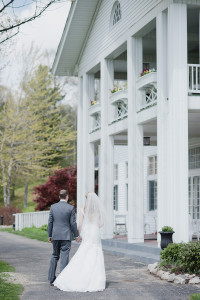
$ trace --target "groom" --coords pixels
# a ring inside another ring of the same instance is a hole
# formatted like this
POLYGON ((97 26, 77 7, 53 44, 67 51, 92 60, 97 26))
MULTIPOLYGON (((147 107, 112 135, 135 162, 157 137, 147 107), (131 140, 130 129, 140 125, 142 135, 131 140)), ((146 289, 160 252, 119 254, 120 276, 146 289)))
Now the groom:
POLYGON ((60 268, 60 272, 66 267, 69 261, 69 253, 71 248, 72 232, 76 238, 76 241, 79 242, 81 241, 77 228, 75 217, 75 210, 73 206, 67 203, 69 196, 67 190, 61 190, 59 195, 60 199, 58 203, 51 205, 48 223, 48 230, 47 228, 49 240, 53 245, 53 251, 50 263, 48 278, 51 286, 56 278, 55 274, 58 260, 61 255, 60 268))

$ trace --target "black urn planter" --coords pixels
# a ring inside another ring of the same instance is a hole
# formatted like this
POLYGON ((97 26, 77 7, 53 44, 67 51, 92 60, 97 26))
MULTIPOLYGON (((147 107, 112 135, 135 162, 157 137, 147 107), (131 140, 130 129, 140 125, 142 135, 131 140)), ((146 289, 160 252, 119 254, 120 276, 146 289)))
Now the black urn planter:
POLYGON ((166 248, 168 245, 168 244, 173 243, 172 234, 173 236, 174 231, 172 232, 167 232, 161 231, 159 232, 161 236, 161 248, 162 250, 166 248))

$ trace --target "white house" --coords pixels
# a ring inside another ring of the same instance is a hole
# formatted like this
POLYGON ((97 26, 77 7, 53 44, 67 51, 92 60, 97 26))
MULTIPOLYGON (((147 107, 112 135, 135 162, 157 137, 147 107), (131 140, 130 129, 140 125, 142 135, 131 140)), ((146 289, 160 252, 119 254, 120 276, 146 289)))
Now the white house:
POLYGON ((95 156, 99 156, 99 194, 106 208, 107 220, 104 232, 104 238, 112 238, 114 230, 113 214, 114 172, 114 147, 118 145, 127 145, 128 151, 128 196, 127 200, 128 214, 127 221, 128 243, 144 242, 145 212, 157 209, 157 232, 165 225, 173 226, 175 232, 174 242, 189 241, 189 225, 193 219, 198 223, 200 216, 200 39, 200 0, 188 0, 75 0, 72 5, 57 52, 52 69, 54 74, 59 76, 76 75, 79 79, 78 128, 78 214, 86 192, 94 190, 95 176, 95 156), (156 152, 144 157, 144 144, 150 136, 150 146, 156 147, 156 152), (145 184, 151 190, 152 202, 145 201, 145 184), (144 165, 145 159, 149 166, 146 178, 144 165), (141 76, 144 69, 153 71, 141 76), (113 90, 116 85, 118 90, 113 90))

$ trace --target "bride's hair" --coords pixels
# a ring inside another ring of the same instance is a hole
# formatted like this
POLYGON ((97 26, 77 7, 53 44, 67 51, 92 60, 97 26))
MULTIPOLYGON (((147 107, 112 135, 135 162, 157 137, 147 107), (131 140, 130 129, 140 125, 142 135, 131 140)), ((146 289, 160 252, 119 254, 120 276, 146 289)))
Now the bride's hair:
POLYGON ((86 196, 85 207, 84 205, 85 217, 91 222, 101 222, 101 220, 103 216, 103 209, 102 204, 99 197, 93 192, 89 192, 84 196, 86 196))

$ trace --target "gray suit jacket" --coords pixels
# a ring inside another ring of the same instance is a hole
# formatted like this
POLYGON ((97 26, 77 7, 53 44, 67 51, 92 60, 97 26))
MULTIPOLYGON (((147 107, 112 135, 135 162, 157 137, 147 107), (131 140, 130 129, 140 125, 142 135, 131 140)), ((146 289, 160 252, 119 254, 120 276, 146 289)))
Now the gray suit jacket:
POLYGON ((72 231, 75 237, 78 237, 79 235, 77 228, 77 226, 75 216, 75 211, 74 207, 66 202, 62 201, 58 202, 58 203, 51 205, 48 223, 48 236, 52 238, 52 240, 71 240, 73 239, 72 235, 72 231))

